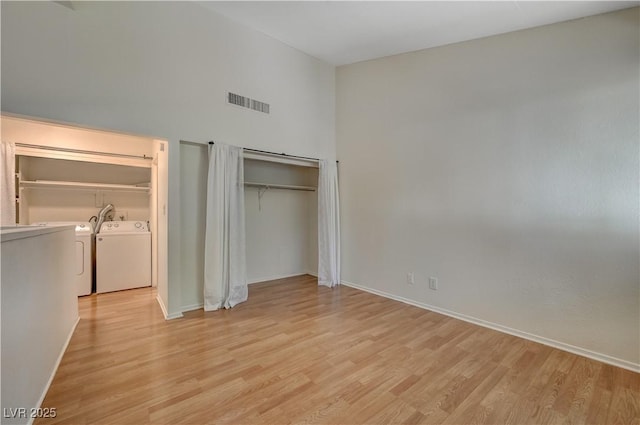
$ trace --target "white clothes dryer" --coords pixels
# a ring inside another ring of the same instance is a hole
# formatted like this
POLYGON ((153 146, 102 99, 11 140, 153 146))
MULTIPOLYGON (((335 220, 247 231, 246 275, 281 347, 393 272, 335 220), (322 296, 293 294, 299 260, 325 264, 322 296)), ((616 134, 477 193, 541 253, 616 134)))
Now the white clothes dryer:
POLYGON ((151 286, 151 234, 145 221, 111 221, 104 222, 96 236, 96 293, 102 293, 142 287, 151 286))
POLYGON ((90 295, 92 291, 93 267, 92 255, 93 251, 93 228, 89 222, 39 222, 32 225, 45 226, 67 226, 71 225, 75 226, 76 240, 76 251, 74 269, 75 267, 75 276, 77 292, 78 296, 90 295))

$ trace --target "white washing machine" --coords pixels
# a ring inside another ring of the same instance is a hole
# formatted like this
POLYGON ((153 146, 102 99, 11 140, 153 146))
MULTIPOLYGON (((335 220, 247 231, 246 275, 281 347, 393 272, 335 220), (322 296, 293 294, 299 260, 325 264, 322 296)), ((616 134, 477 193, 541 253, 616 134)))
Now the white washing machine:
POLYGON ((96 235, 96 293, 102 293, 142 287, 151 286, 151 235, 146 222, 138 221, 105 221, 96 235))
POLYGON ((92 291, 92 274, 93 265, 92 261, 93 243, 93 228, 89 222, 39 222, 32 225, 45 226, 67 226, 71 225, 75 226, 76 238, 76 251, 75 270, 77 294, 79 296, 89 295, 92 291))

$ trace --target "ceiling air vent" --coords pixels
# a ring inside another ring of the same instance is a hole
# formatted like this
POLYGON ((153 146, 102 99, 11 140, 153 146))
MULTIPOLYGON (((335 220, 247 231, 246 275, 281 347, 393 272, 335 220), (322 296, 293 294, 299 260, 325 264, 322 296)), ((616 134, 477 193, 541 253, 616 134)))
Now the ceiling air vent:
POLYGON ((227 99, 228 103, 268 114, 270 110, 270 104, 266 103, 233 93, 229 92, 227 99))

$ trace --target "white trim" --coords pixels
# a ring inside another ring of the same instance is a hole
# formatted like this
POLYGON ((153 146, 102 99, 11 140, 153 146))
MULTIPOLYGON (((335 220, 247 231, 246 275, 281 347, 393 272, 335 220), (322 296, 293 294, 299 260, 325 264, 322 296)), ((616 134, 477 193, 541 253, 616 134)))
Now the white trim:
POLYGON ((162 311, 165 320, 171 320, 183 317, 183 315, 181 312, 173 313, 169 315, 165 306, 160 296, 156 294, 156 299, 162 311))
POLYGON ((247 284, 251 284, 267 282, 268 281, 282 279, 292 277, 301 276, 307 274, 307 273, 303 271, 295 273, 284 275, 277 275, 265 277, 250 279, 247 280, 247 284))
POLYGON ((205 306, 204 305, 203 303, 196 303, 198 304, 194 304, 183 306, 181 310, 183 313, 186 312, 201 309, 205 306))
POLYGON ((317 278, 318 276, 317 272, 318 271, 314 272, 308 270, 304 273, 310 275, 317 278))
POLYGON ((342 280, 342 284, 350 287, 407 304, 451 317, 471 323, 532 341, 608 364, 636 372, 640 372, 640 365, 632 362, 607 355, 537 335, 515 329, 502 325, 487 321, 463 314, 405 298, 382 291, 370 288, 350 282, 342 280))
MULTIPOLYGON (((36 407, 39 408, 41 407, 56 374, 59 366, 67 349, 73 335, 78 324, 80 320, 80 317, 78 317, 75 322, 71 329, 63 346, 58 356, 49 378, 37 403, 36 402, 36 407)), ((32 424, 35 418, 31 417, 27 423, 30 425, 32 424)))

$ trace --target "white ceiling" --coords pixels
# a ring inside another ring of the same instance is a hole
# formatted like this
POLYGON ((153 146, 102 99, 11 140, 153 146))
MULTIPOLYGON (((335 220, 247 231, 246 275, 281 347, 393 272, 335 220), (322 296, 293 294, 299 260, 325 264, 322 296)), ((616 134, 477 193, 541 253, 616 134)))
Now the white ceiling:
POLYGON ((335 65, 341 65, 508 32, 584 17, 640 5, 640 1, 368 1, 200 1, 199 3, 233 20, 270 36, 301 51, 335 65))

